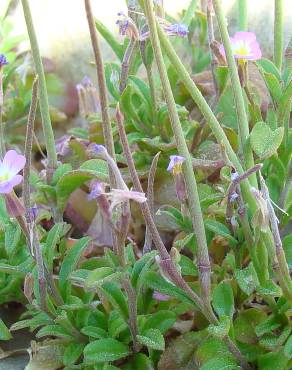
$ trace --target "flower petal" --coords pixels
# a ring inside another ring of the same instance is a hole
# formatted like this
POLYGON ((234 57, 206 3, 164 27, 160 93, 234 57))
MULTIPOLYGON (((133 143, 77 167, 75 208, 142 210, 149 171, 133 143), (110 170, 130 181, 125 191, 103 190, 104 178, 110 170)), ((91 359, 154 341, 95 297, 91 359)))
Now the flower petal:
POLYGON ((10 179, 4 182, 0 183, 0 194, 7 194, 11 193, 14 187, 18 185, 22 182, 23 178, 21 175, 15 175, 10 179))
POLYGON ((26 160, 24 156, 23 155, 19 155, 15 150, 9 150, 5 155, 3 161, 3 165, 8 168, 8 169, 12 176, 15 175, 24 168, 26 160))

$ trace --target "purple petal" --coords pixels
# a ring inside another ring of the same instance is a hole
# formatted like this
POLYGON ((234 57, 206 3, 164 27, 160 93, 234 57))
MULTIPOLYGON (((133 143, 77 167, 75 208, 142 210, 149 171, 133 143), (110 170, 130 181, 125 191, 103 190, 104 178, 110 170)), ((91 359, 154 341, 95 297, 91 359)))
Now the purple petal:
POLYGON ((169 296, 162 294, 157 291, 155 291, 154 290, 153 295, 152 297, 157 300, 160 301, 167 301, 171 299, 169 296))
POLYGON ((0 194, 7 194, 11 193, 14 187, 18 185, 22 182, 23 178, 21 175, 15 175, 10 179, 4 182, 0 183, 0 194))
POLYGON ((25 165, 26 160, 24 156, 23 155, 19 155, 15 150, 9 150, 5 155, 3 161, 3 165, 7 167, 11 175, 15 175, 23 169, 25 165))

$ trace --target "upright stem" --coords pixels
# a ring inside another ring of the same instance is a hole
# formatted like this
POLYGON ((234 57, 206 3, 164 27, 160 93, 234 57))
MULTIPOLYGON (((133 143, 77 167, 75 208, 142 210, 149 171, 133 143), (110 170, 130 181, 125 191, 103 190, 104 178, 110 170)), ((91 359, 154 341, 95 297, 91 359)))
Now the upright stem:
POLYGON ((242 31, 247 31, 248 29, 248 9, 247 0, 238 0, 238 7, 239 25, 239 30, 242 31))
POLYGON ((96 29, 93 15, 90 0, 84 0, 87 18, 90 34, 95 60, 97 72, 98 84, 100 99, 101 110, 104 140, 106 149, 112 158, 115 158, 114 140, 113 139, 112 128, 110 119, 109 112, 106 84, 105 80, 104 67, 101 50, 99 40, 96 29))
POLYGON ((210 302, 210 264, 204 224, 197 187, 197 185, 193 170, 192 159, 187 146, 175 103, 163 58, 158 36, 157 29, 152 0, 145 0, 145 11, 148 23, 152 45, 163 89, 163 91, 167 104, 173 132, 175 137, 178 153, 186 159, 183 166, 183 172, 185 180, 188 197, 189 208, 192 219, 193 226, 198 245, 198 266, 200 273, 200 279, 203 296, 206 302, 210 302))
POLYGON ((0 158, 3 159, 5 153, 5 149, 4 130, 4 125, 2 119, 2 115, 4 102, 3 85, 3 72, 1 66, 0 69, 0 158))
POLYGON ((53 132, 49 110, 49 106, 47 90, 45 76, 42 62, 36 35, 34 27, 31 13, 29 5, 29 0, 21 0, 28 33, 30 41, 33 58, 37 75, 39 79, 39 101, 40 109, 42 120, 42 124, 48 160, 48 168, 52 170, 57 168, 57 157, 53 132))
MULTIPOLYGON (((230 74, 233 92, 237 113, 240 140, 241 144, 241 148, 243 152, 244 156, 245 166, 246 169, 250 168, 254 166, 254 161, 253 156, 252 149, 249 142, 249 124, 246 111, 245 106, 244 98, 241 86, 236 63, 233 54, 229 37, 225 17, 221 5, 221 0, 213 0, 214 8, 218 23, 221 36, 225 51, 230 74)), ((254 173, 250 178, 251 183, 253 187, 257 188, 257 181, 256 176, 254 173)))
POLYGON ((282 67, 283 51, 283 0, 275 0, 274 3, 274 60, 275 64, 280 71, 281 71, 282 67))
POLYGON ((213 80, 216 96, 216 104, 219 97, 219 92, 217 80, 216 78, 215 69, 217 65, 217 59, 212 49, 212 46, 215 40, 212 13, 212 2, 213 1, 209 0, 207 6, 207 15, 208 35, 208 39, 209 49, 211 57, 211 68, 213 80))

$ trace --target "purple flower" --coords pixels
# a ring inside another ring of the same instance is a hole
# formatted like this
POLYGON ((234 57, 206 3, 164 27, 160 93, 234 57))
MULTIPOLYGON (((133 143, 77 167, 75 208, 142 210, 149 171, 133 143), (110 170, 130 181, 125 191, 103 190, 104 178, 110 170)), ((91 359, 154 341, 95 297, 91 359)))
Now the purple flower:
POLYGON ((165 29, 166 33, 170 36, 175 36, 186 37, 188 34, 189 33, 188 26, 184 24, 172 24, 170 25, 165 27, 165 29))
POLYGON ((26 160, 24 156, 19 154, 14 150, 9 150, 5 155, 3 161, 0 161, 0 194, 7 194, 11 193, 14 187, 22 182, 23 178, 20 174, 17 174, 24 168, 26 160))
MULTIPOLYGON (((259 45, 256 39, 256 35, 252 32, 237 32, 234 37, 230 37, 231 46, 233 54, 236 59, 249 60, 258 60, 262 58, 262 53, 259 45)), ((224 47, 222 44, 219 49, 221 54, 225 57, 225 52, 224 47)))
POLYGON ((139 37, 139 32, 135 24, 131 18, 127 16, 122 12, 119 12, 118 15, 119 18, 118 19, 116 22, 116 23, 119 27, 119 31, 120 35, 124 36, 128 36, 129 38, 138 39, 139 37))
POLYGON ((171 172, 175 175, 181 173, 182 171, 182 165, 185 160, 185 158, 181 156, 177 155, 171 155, 170 157, 170 161, 168 167, 167 166, 167 171, 171 172))
POLYGON ((92 180, 89 187, 90 188, 90 192, 87 197, 89 201, 90 200, 96 199, 99 198, 103 193, 104 195, 104 185, 98 181, 96 180, 92 180))
POLYGON ((4 54, 0 54, 0 71, 1 69, 4 65, 5 65, 9 64, 4 54))
MULTIPOLYGON (((185 24, 170 24, 165 22, 167 21, 163 20, 160 20, 160 25, 166 33, 169 36, 173 36, 186 37, 188 34, 189 33, 188 28, 185 24)), ((141 42, 142 41, 146 40, 149 36, 150 34, 148 30, 147 31, 142 33, 140 37, 141 42)))

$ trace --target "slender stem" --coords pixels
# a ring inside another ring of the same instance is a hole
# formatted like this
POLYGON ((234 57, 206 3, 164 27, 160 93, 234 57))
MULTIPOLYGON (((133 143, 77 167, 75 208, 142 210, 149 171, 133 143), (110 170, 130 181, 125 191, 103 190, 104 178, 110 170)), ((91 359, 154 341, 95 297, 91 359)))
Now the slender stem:
MULTIPOLYGON (((178 272, 175 266, 172 262, 169 254, 160 236, 153 218, 152 216, 150 207, 148 201, 140 204, 141 209, 145 222, 151 233, 153 241, 157 249, 159 254, 162 261, 170 261, 172 270, 167 273, 176 281, 178 286, 185 290, 198 306, 201 310, 204 306, 204 304, 202 300, 186 283, 178 272)), ((135 166, 130 147, 128 141, 124 125, 123 117, 120 111, 118 106, 116 115, 118 128, 121 142, 123 149, 128 165, 129 170, 132 180, 135 191, 144 192, 138 175, 135 166)))
POLYGON ((200 4, 201 8, 201 11, 205 13, 206 13, 207 9, 207 4, 208 0, 202 0, 200 1, 201 5, 200 4))
POLYGON ((274 60, 275 64, 279 70, 280 72, 282 68, 283 52, 283 46, 284 48, 283 41, 283 0, 275 0, 274 3, 274 60))
POLYGON ((95 60, 97 72, 98 84, 100 100, 104 140, 106 149, 112 158, 115 158, 114 140, 113 139, 112 128, 108 108, 109 110, 108 101, 104 70, 104 66, 101 51, 99 40, 96 29, 93 15, 90 0, 84 0, 87 18, 90 34, 95 60))
POLYGON ((4 124, 2 120, 2 115, 4 102, 3 85, 3 72, 1 66, 0 68, 0 158, 2 159, 4 156, 6 150, 5 149, 4 130, 4 124))
POLYGON ((279 273, 280 283, 284 293, 287 297, 291 304, 292 302, 292 283, 285 255, 282 244, 282 242, 279 230, 278 221, 274 208, 271 201, 268 188, 262 176, 260 174, 261 191, 262 189, 263 196, 267 203, 271 228, 274 241, 276 256, 278 262, 279 268, 279 273))
MULTIPOLYGON (((252 149, 249 142, 249 124, 246 111, 245 104, 239 77, 236 63, 233 54, 229 37, 225 17, 221 5, 221 0, 213 0, 214 8, 221 36, 225 51, 231 79, 234 98, 237 114, 241 147, 244 155, 245 167, 250 168, 254 166, 254 161, 253 156, 252 149)), ((253 187, 258 188, 256 176, 254 173, 250 178, 251 183, 253 187)))
POLYGON ((123 284, 126 293, 128 298, 129 318, 129 326, 131 334, 133 341, 133 348, 134 352, 138 352, 140 348, 140 346, 137 340, 138 331, 137 312, 137 298, 135 290, 131 284, 131 282, 129 276, 127 276, 123 284))
POLYGON ((25 149, 24 149, 26 161, 25 166, 23 172, 24 181, 23 182, 23 199, 26 212, 26 218, 28 224, 31 219, 30 210, 31 206, 30 197, 30 183, 29 181, 31 165, 31 157, 33 141, 34 124, 36 115, 38 99, 38 93, 39 81, 38 76, 36 76, 32 87, 32 96, 30 108, 28 117, 26 134, 25 149))
POLYGON ((32 54, 33 56, 36 72, 38 76, 40 89, 39 94, 39 101, 40 109, 42 120, 42 124, 44 136, 48 159, 48 169, 52 171, 57 167, 57 157, 53 132, 49 110, 49 106, 45 75, 38 44, 36 34, 34 27, 30 8, 29 4, 29 0, 21 0, 28 33, 30 41, 32 54))
MULTIPOLYGON (((147 188, 147 198, 151 212, 153 219, 154 217, 154 187, 155 175, 160 154, 160 152, 158 152, 153 159, 150 169, 149 174, 147 188)), ((151 251, 152 243, 152 238, 151 233, 149 229, 146 224, 145 238, 143 250, 143 254, 145 254, 151 251)))
POLYGON ((153 50, 158 68, 164 94, 168 108, 171 123, 179 155, 183 156, 185 160, 183 167, 183 171, 188 197, 188 202, 194 230, 198 245, 198 255, 197 255, 201 286, 203 297, 207 302, 210 302, 210 264, 204 224, 197 187, 197 185, 192 166, 192 159, 187 146, 175 103, 163 58, 157 31, 157 26, 154 13, 152 0, 145 0, 145 7, 153 50))
MULTIPOLYGON (((209 322, 213 324, 218 324, 218 320, 214 314, 212 309, 209 303, 201 299, 189 286, 178 271, 162 241, 153 218, 151 212, 148 202, 139 204, 146 224, 152 235, 153 241, 158 251, 161 261, 161 267, 168 275, 176 285, 186 292, 188 296, 192 299, 209 322)), ((119 133, 123 149, 128 165, 134 187, 136 191, 144 192, 139 177, 137 173, 123 122, 123 117, 118 106, 116 115, 119 133)), ((227 344, 231 352, 233 353, 240 363, 243 369, 251 369, 236 346, 229 337, 226 337, 227 344)))
POLYGON ((216 96, 216 103, 219 97, 219 90, 215 72, 217 64, 218 64, 217 59, 212 49, 212 46, 215 40, 212 13, 212 4, 211 0, 209 0, 207 6, 207 15, 208 35, 208 41, 209 49, 211 57, 211 69, 216 96))
POLYGON ((242 31, 247 31, 248 29, 248 7, 247 0, 238 0, 238 7, 239 25, 239 30, 242 31))

